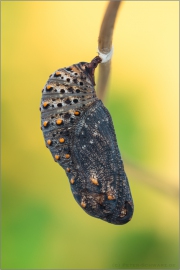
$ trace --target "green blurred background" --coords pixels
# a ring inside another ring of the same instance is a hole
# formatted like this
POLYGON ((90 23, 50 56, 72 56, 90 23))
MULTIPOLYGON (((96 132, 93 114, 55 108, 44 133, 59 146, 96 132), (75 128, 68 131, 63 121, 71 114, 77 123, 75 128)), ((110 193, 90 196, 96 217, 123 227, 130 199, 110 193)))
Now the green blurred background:
POLYGON ((179 1, 126 1, 122 3, 117 19, 113 39, 114 51, 109 88, 105 103, 111 113, 117 135, 118 142, 128 175, 135 206, 135 212, 131 222, 123 226, 115 226, 89 216, 80 208, 73 198, 65 172, 53 160, 50 153, 45 146, 40 126, 40 115, 39 108, 42 89, 49 75, 56 69, 82 61, 89 61, 96 55, 97 41, 102 18, 107 5, 105 1, 70 2, 52 1, 1 1, 2 25, 2 86, 1 101, 2 123, 2 258, 1 265, 2 269, 103 269, 107 268, 116 269, 120 268, 139 269, 174 269, 178 268, 178 129, 179 28, 179 1))

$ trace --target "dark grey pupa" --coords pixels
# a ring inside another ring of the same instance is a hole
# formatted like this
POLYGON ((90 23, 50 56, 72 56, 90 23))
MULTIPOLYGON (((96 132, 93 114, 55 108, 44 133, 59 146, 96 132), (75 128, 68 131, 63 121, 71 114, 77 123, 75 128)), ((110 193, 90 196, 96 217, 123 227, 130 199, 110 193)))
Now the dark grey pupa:
POLYGON ((83 62, 64 68, 59 69, 49 76, 49 78, 42 91, 42 96, 40 108, 41 112, 41 125, 46 145, 50 150, 54 160, 66 171, 74 198, 83 210, 90 215, 116 225, 121 225, 126 223, 131 220, 133 213, 134 206, 128 181, 118 147, 115 133, 111 117, 108 111, 104 106, 101 100, 97 98, 94 87, 94 70, 101 61, 101 57, 97 56, 89 63, 83 62))

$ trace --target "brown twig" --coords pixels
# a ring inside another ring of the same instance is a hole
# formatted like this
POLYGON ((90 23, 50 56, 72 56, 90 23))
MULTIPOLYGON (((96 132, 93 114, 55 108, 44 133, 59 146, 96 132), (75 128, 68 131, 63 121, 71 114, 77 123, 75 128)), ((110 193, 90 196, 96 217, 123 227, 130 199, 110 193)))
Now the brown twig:
MULTIPOLYGON (((98 40, 98 47, 100 52, 106 54, 110 52, 112 45, 112 41, 114 26, 117 13, 121 1, 110 1, 108 5, 101 25, 100 32, 98 40)), ((102 100, 104 99, 108 81, 109 76, 110 72, 110 67, 111 61, 109 61, 105 63, 101 63, 99 66, 99 75, 97 85, 97 91, 98 97, 102 100)))
POLYGON ((172 199, 178 200, 179 198, 179 190, 175 183, 174 185, 173 183, 177 182, 178 184, 178 180, 172 179, 173 181, 168 180, 170 179, 163 179, 155 174, 151 172, 146 169, 144 169, 131 162, 127 159, 124 159, 125 167, 127 172, 131 179, 133 177, 134 179, 140 183, 148 185, 150 187, 151 187, 160 193, 167 196, 171 199, 174 198, 172 199))

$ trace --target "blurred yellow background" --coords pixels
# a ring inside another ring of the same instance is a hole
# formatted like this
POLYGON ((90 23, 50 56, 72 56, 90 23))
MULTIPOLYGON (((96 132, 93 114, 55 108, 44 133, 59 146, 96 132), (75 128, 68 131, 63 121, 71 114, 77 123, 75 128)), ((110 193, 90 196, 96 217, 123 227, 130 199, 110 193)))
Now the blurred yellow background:
POLYGON ((102 1, 1 1, 2 61, 1 106, 2 118, 2 269, 126 269, 174 269, 178 268, 178 200, 176 190, 178 193, 178 135, 179 44, 179 1, 123 1, 116 22, 113 41, 114 50, 109 88, 105 103, 112 116, 120 149, 130 184, 135 206, 135 211, 131 222, 123 226, 115 226, 89 216, 82 211, 72 196, 67 178, 62 168, 54 162, 49 151, 45 147, 42 133, 40 129, 40 115, 39 108, 42 89, 49 75, 59 68, 83 61, 89 62, 96 54, 99 29, 108 2, 102 1))

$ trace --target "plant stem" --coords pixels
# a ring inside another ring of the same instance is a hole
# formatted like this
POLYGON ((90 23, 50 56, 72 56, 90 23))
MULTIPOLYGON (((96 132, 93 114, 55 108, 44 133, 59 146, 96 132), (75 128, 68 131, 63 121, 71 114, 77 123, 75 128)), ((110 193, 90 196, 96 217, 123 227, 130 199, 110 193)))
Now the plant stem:
MULTIPOLYGON (((108 4, 103 20, 101 26, 98 41, 98 47, 100 52, 106 54, 110 52, 112 45, 112 41, 114 26, 117 13, 121 1, 110 1, 108 4)), ((110 72, 110 68, 111 60, 105 63, 101 63, 99 66, 99 75, 97 85, 97 91, 98 97, 102 100, 104 99, 106 90, 107 89, 107 85, 110 72)))

